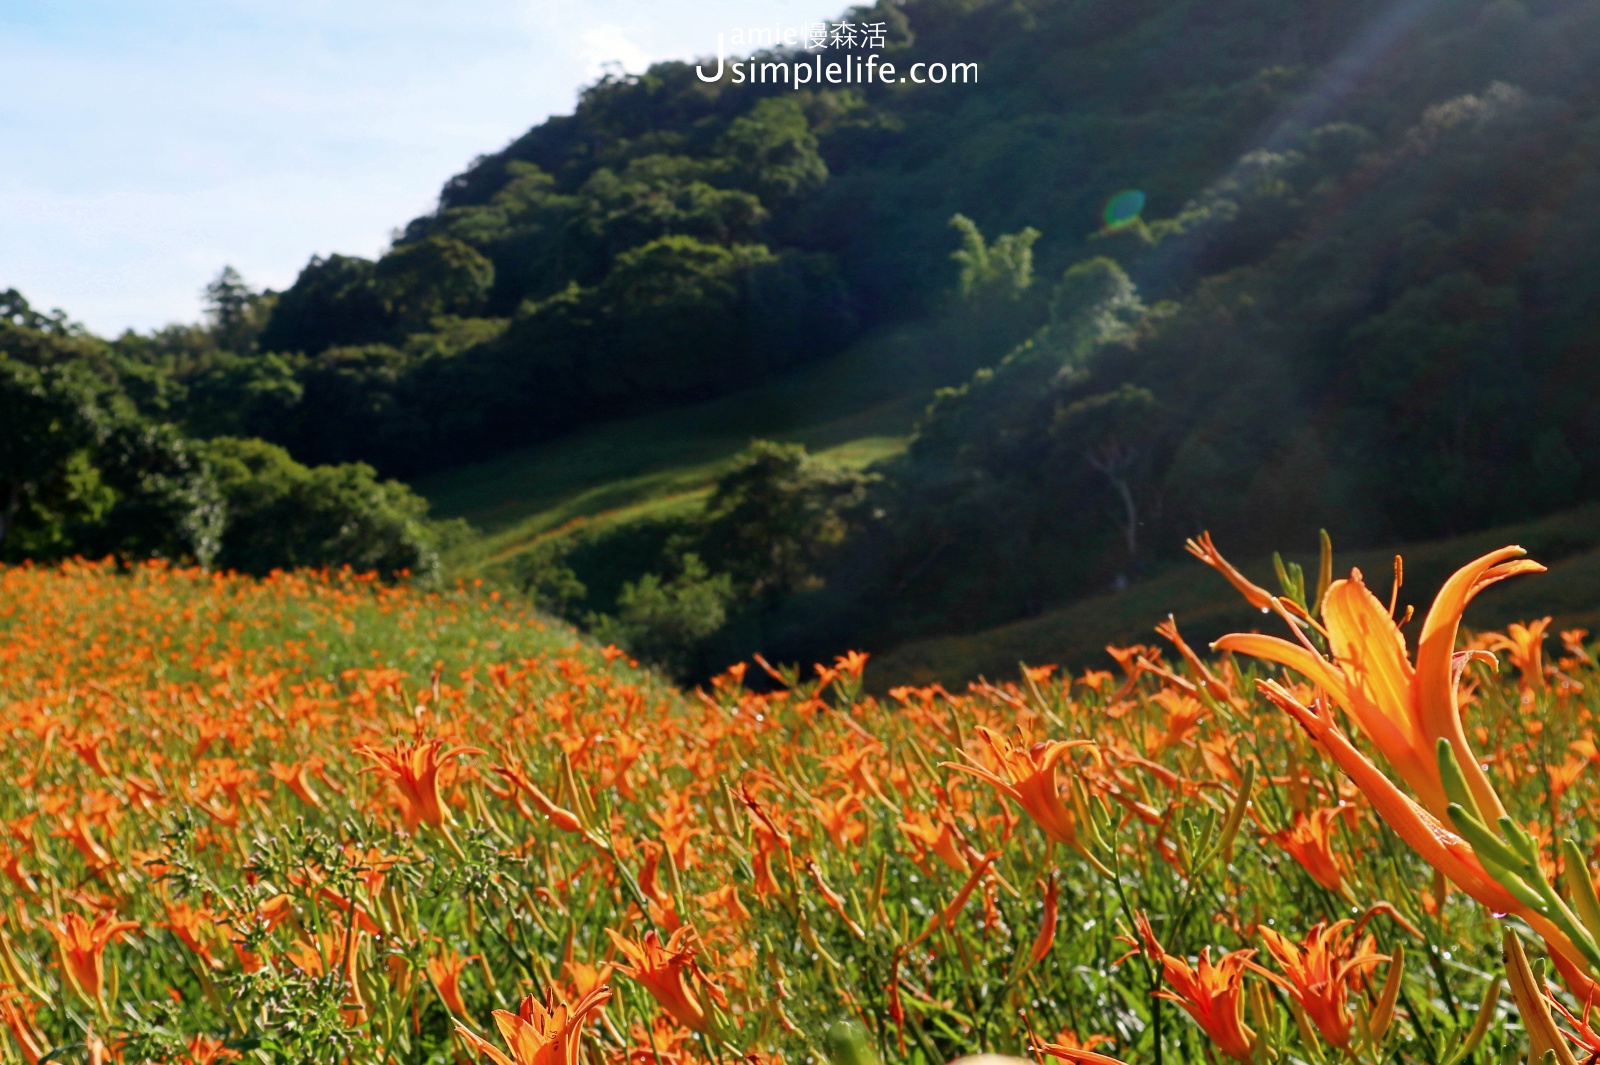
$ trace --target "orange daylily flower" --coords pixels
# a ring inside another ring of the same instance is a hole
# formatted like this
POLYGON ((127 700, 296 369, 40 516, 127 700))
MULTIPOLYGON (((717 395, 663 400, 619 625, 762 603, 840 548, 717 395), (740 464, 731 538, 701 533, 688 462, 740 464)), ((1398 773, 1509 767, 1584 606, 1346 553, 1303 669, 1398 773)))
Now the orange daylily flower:
POLYGON ((857 651, 850 651, 842 655, 836 656, 834 667, 839 673, 852 677, 860 677, 870 656, 868 653, 857 651))
POLYGON ((189 1065, 215 1065, 220 1062, 235 1060, 241 1056, 238 1051, 228 1047, 222 1039, 202 1034, 198 1034, 191 1038, 186 1047, 189 1053, 189 1065))
POLYGON ((1158 657, 1159 652, 1143 645, 1134 645, 1126 647, 1107 645, 1104 649, 1114 659, 1125 674, 1125 680, 1123 684, 1111 698, 1115 699, 1120 698, 1132 690, 1133 685, 1145 671, 1145 667, 1151 663, 1151 658, 1158 657))
POLYGON ((689 845, 696 837, 707 834, 707 829, 694 825, 695 811, 688 795, 679 791, 669 795, 662 811, 648 811, 646 816, 658 826, 661 841, 671 853, 674 862, 680 870, 691 869, 695 863, 694 854, 689 845))
POLYGON ((1028 1050, 1037 1055, 1047 1056, 1079 1065, 1127 1065, 1121 1060, 1096 1052, 1093 1048, 1108 1039, 1103 1036, 1091 1036, 1081 1044, 1066 1033, 1062 1033, 1055 1042, 1030 1043, 1028 1050))
POLYGON ((1236 786, 1242 782, 1242 776, 1237 761, 1237 749, 1239 738, 1237 734, 1227 734, 1201 738, 1196 743, 1203 763, 1210 774, 1222 781, 1236 786))
POLYGON ((581 999, 592 991, 607 983, 614 971, 614 966, 607 964, 597 967, 587 963, 568 959, 565 966, 569 979, 569 986, 572 993, 569 997, 581 999))
POLYGON ((696 949, 687 943, 693 932, 689 926, 684 926, 671 934, 664 946, 654 930, 647 931, 641 941, 633 941, 608 928, 606 933, 632 964, 618 967, 619 971, 642 984, 663 1008, 680 1023, 696 1032, 706 1032, 710 1026, 709 1014, 688 983, 687 977, 692 968, 696 949))
POLYGON ((67 839, 80 853, 91 870, 98 871, 105 869, 115 864, 114 858, 96 838, 92 829, 83 813, 79 812, 64 822, 61 828, 51 833, 54 837, 67 839))
POLYGON ((740 899, 736 884, 730 883, 699 896, 697 900, 704 911, 720 910, 727 921, 740 922, 749 920, 751 915, 740 899))
POLYGON ((1559 1030, 1576 1047, 1585 1054, 1588 1062, 1600 1057, 1600 1031, 1596 1031, 1590 1018, 1593 1011, 1594 1003, 1592 996, 1586 1000, 1581 1014, 1575 1014, 1562 1003, 1547 993, 1544 997, 1545 1003, 1559 1012, 1572 1028, 1559 1030))
POLYGON ((284 953, 284 960, 312 976, 326 977, 337 973, 349 988, 341 1012, 349 1025, 363 1024, 366 1016, 359 967, 362 932, 358 921, 354 930, 333 928, 306 939, 295 940, 284 953))
POLYGON ((520 765, 508 760, 507 764, 494 766, 494 771, 531 800, 537 810, 561 831, 582 834, 586 832, 582 821, 575 813, 560 806, 523 772, 520 765))
MULTIPOLYGON (((851 916, 847 908, 846 899, 828 884, 816 862, 808 859, 805 864, 806 870, 824 903, 843 921, 848 929, 858 938, 865 938, 866 933, 851 916)), ((956 907, 957 911, 964 904, 966 895, 970 893, 970 886, 960 897, 960 903, 956 907)), ((953 920, 953 916, 946 919, 953 920)))
POLYGON ((1324 1039, 1341 1050, 1349 1048, 1353 1019, 1347 1007, 1351 983, 1363 970, 1389 960, 1388 956, 1376 953, 1374 937, 1350 931, 1355 922, 1348 918, 1328 925, 1320 923, 1313 927, 1299 944, 1269 927, 1263 926, 1259 930, 1267 949, 1283 969, 1282 976, 1253 963, 1250 967, 1282 988, 1304 1011, 1324 1039))
POLYGON ((414 830, 420 822, 436 829, 442 828, 447 815, 439 793, 439 776, 446 763, 452 759, 467 755, 484 753, 481 749, 465 746, 447 747, 444 739, 437 738, 427 741, 418 740, 407 746, 397 744, 389 750, 381 750, 363 744, 356 751, 376 763, 364 771, 381 773, 393 781, 402 800, 402 813, 408 830, 414 830))
POLYGON ((1517 622, 1508 625, 1505 634, 1488 634, 1488 645, 1491 650, 1501 650, 1507 652, 1507 658, 1520 674, 1523 682, 1532 692, 1543 692, 1546 688, 1543 661, 1543 641, 1553 617, 1547 616, 1526 626, 1517 622))
POLYGON ((925 852, 932 852, 948 867, 957 872, 964 873, 968 871, 968 862, 958 848, 953 826, 947 817, 933 818, 926 811, 908 811, 908 819, 899 821, 898 826, 904 834, 925 852))
POLYGON ((0 869, 22 892, 31 897, 37 895, 37 887, 28 871, 22 867, 20 855, 6 847, 0 847, 0 869))
POLYGON ((848 779, 858 791, 872 795, 882 801, 887 802, 880 785, 868 767, 867 762, 882 752, 875 745, 865 745, 822 759, 822 765, 839 773, 848 779))
POLYGON ((269 765, 270 773, 288 788, 302 801, 308 805, 318 809, 322 808, 321 800, 307 779, 308 763, 303 761, 289 765, 273 760, 269 765))
POLYGON ((1089 669, 1085 671, 1078 680, 1079 683, 1095 691, 1100 691, 1104 684, 1112 679, 1112 675, 1109 671, 1089 669))
POLYGON ((835 847, 842 849, 861 840, 866 831, 866 825, 853 816, 864 807, 858 795, 848 790, 832 800, 820 797, 812 797, 811 801, 817 818, 827 832, 835 847))
POLYGON ((1029 965, 1035 965, 1048 955, 1054 943, 1057 928, 1059 887, 1056 875, 1052 870, 1046 885, 1040 929, 1030 950, 1029 965))
POLYGON ((984 739, 1000 763, 1004 777, 978 764, 942 762, 941 766, 973 776, 990 784, 1021 806, 1050 838, 1067 846, 1097 864, 1080 838, 1077 817, 1062 801, 1057 789, 1055 769, 1057 764, 1073 749, 1086 747, 1098 761, 1097 746, 1088 740, 1038 742, 1025 749, 1016 747, 988 727, 978 726, 977 731, 984 739))
POLYGON ((37 1065, 49 1048, 49 1042, 33 1023, 33 1018, 40 1007, 39 1003, 29 1000, 7 985, 0 985, 0 1022, 5 1024, 20 1048, 27 1065, 37 1065))
POLYGON ((1436 819, 1446 820, 1448 803, 1438 769, 1437 744, 1441 737, 1450 743, 1480 809, 1491 822, 1505 812, 1465 736, 1458 705, 1456 639, 1463 612, 1474 596, 1492 583, 1520 573, 1543 572, 1544 566, 1519 557, 1524 549, 1512 545, 1490 553, 1459 569, 1443 586, 1425 619, 1414 663, 1408 657, 1405 638, 1389 612, 1367 588, 1358 569, 1330 585, 1321 608, 1332 658, 1328 660, 1300 643, 1257 634, 1232 634, 1214 643, 1213 649, 1243 653, 1292 668, 1321 687, 1346 711, 1436 819))
POLYGON ((1232 699, 1228 686, 1219 679, 1180 634, 1175 618, 1170 614, 1167 619, 1156 626, 1155 631, 1166 640, 1173 644, 1188 665, 1200 684, 1214 699, 1226 703, 1232 699))
POLYGON ((1256 951, 1246 949, 1225 953, 1213 965, 1207 948, 1201 950, 1194 968, 1185 959, 1166 952, 1155 935, 1146 915, 1136 914, 1134 950, 1160 965, 1167 987, 1157 992, 1159 996, 1176 1003, 1188 1013, 1222 1052, 1243 1063, 1252 1060, 1255 1034, 1243 1021, 1244 976, 1256 951))
POLYGON ((1551 764, 1546 767, 1549 778, 1549 787, 1551 799, 1557 800, 1583 776, 1589 765, 1588 759, 1574 756, 1559 764, 1551 764))
POLYGON ((215 916, 209 909, 193 907, 181 901, 166 904, 167 920, 165 927, 172 931, 186 947, 197 955, 205 966, 211 967, 216 963, 205 937, 216 927, 215 916))
POLYGON ((1169 689, 1162 689, 1151 696, 1151 701, 1164 709, 1166 720, 1166 731, 1163 735, 1153 730, 1152 741, 1148 745, 1152 757, 1158 757, 1164 752, 1183 743, 1194 730, 1206 711, 1205 705, 1191 695, 1169 689))
POLYGON ((627 1051, 626 1059, 627 1065, 679 1065, 687 1059, 682 1049, 693 1041, 694 1033, 688 1029, 676 1024, 668 1015, 656 1014, 648 1027, 636 1021, 630 1027, 631 1044, 627 1051))
POLYGON ((426 958, 426 966, 429 976, 447 1007, 453 1014, 464 1015, 468 1012, 460 991, 460 978, 467 965, 476 959, 476 955, 461 955, 452 950, 439 955, 426 958))
POLYGON ((610 739, 616 751, 611 770, 610 785, 616 787, 623 798, 633 801, 636 797, 629 780, 629 770, 646 750, 646 742, 636 735, 625 733, 618 733, 610 739))
POLYGON ((545 1004, 541 1004, 531 995, 524 997, 516 1014, 503 1010, 494 1010, 493 1017, 511 1053, 505 1053, 457 1021, 455 1028, 472 1049, 486 1055, 497 1065, 579 1065, 583 1031, 590 1016, 603 1007, 613 994, 609 986, 598 986, 572 1004, 560 1002, 552 989, 545 1004))
POLYGON ((118 920, 112 912, 100 912, 92 923, 75 913, 67 913, 58 921, 44 923, 58 942, 63 972, 88 999, 100 1001, 104 984, 104 951, 109 944, 124 933, 140 928, 139 922, 118 920))
POLYGON ((1185 960, 1167 954, 1162 961, 1165 977, 1172 990, 1157 992, 1160 996, 1176 1003, 1187 1012, 1225 1054, 1240 1061, 1250 1061, 1255 1034, 1243 1021, 1243 981, 1246 965, 1255 953, 1249 950, 1232 951, 1222 955, 1214 966, 1210 960, 1208 947, 1199 953, 1196 968, 1191 968, 1185 960))
POLYGON ((1417 854, 1480 903, 1496 913, 1514 913, 1529 923, 1565 959, 1580 966, 1585 964, 1582 955, 1563 931, 1516 899, 1488 873, 1470 844, 1394 785, 1334 724, 1325 709, 1308 708, 1275 681, 1257 682, 1264 696, 1291 715, 1319 743, 1373 804, 1375 811, 1417 854))
POLYGON ((1348 807, 1324 807, 1312 811, 1310 816, 1297 812, 1289 828, 1270 833, 1270 838, 1287 852, 1321 885, 1331 891, 1342 892, 1346 865, 1345 860, 1332 849, 1333 826, 1339 818, 1346 815, 1348 807))
POLYGON ((97 775, 103 777, 111 775, 112 770, 105 761, 102 748, 109 737, 103 732, 94 734, 80 734, 67 737, 65 741, 97 775))

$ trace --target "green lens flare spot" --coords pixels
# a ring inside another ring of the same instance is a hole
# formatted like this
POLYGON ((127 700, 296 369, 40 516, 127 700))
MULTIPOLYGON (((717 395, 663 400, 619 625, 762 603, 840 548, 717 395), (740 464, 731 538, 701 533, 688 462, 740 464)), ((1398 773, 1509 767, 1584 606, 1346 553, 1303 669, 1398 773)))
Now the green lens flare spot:
POLYGON ((1138 220, 1146 204, 1146 195, 1140 190, 1124 190, 1111 197, 1103 211, 1103 221, 1106 228, 1115 229, 1130 225, 1138 220))

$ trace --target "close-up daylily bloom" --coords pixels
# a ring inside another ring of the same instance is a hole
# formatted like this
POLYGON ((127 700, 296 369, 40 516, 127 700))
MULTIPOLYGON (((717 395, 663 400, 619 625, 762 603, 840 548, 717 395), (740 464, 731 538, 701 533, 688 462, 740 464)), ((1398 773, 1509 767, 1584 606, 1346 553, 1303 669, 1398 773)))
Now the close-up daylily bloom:
POLYGON ((105 982, 104 954, 107 946, 127 932, 137 930, 141 925, 134 921, 119 920, 114 913, 100 912, 92 922, 75 913, 66 913, 59 921, 47 922, 47 927, 58 943, 63 969, 87 999, 98 1002, 102 1000, 105 982))
POLYGON ((635 941, 607 928, 611 940, 630 962, 628 966, 619 966, 617 971, 639 982, 677 1021, 693 1031, 704 1032, 710 1028, 710 1016, 700 998, 690 986, 688 978, 697 950, 690 942, 695 932, 686 926, 674 932, 664 945, 654 930, 647 931, 642 939, 635 941))
POLYGON ((485 753, 480 749, 468 746, 448 746, 446 740, 435 738, 425 741, 419 739, 408 745, 397 744, 388 750, 364 746, 357 752, 376 763, 366 771, 379 773, 392 781, 401 800, 403 816, 408 829, 414 829, 421 823, 439 830, 449 816, 440 797, 440 773, 452 759, 468 755, 485 753))
POLYGON ((1283 973, 1278 973, 1252 963, 1251 968, 1281 987, 1305 1012, 1321 1036, 1342 1051, 1350 1046, 1354 1020, 1349 1010, 1349 997, 1355 981, 1365 971, 1390 959, 1374 950, 1375 940, 1369 935, 1363 937, 1352 919, 1346 919, 1313 927, 1300 943, 1267 926, 1258 929, 1263 941, 1283 973))
POLYGON ((1322 602, 1322 617, 1330 651, 1326 659, 1308 645, 1293 618, 1301 643, 1258 634, 1230 634, 1212 644, 1215 650, 1245 654, 1292 668, 1325 691, 1346 712, 1436 819, 1446 820, 1448 802, 1440 776, 1436 747, 1441 738, 1449 742, 1481 810, 1492 820, 1505 812, 1465 736, 1457 698, 1458 659, 1454 649, 1463 611, 1480 591, 1512 575, 1544 571, 1540 564, 1517 557, 1525 553, 1517 546, 1494 551, 1458 570, 1443 586, 1423 623, 1414 664, 1408 655, 1404 636, 1390 613, 1369 590, 1358 570, 1330 585, 1322 602))
POLYGON ((1133 944, 1130 954, 1141 954, 1160 970, 1165 986, 1156 993, 1159 997, 1176 1003, 1189 1014, 1221 1052, 1241 1062, 1253 1060, 1256 1034, 1244 1021, 1245 987, 1244 980, 1256 952, 1250 948, 1225 952, 1213 964, 1209 947, 1202 948, 1193 967, 1185 958, 1168 953, 1156 936, 1147 915, 1137 914, 1133 936, 1123 941, 1133 944))
POLYGON ((991 729, 979 726, 978 732, 999 764, 1000 771, 996 772, 977 763, 941 762, 941 767, 967 774, 988 783, 1018 804, 1051 839, 1094 861, 1084 842, 1078 815, 1064 804, 1058 789, 1056 767, 1074 750, 1081 748, 1095 754, 1095 744, 1089 741, 1067 741, 1037 742, 1025 748, 1015 746, 991 729))
POLYGON ((1270 833, 1270 838, 1287 852, 1321 885, 1331 891, 1341 892, 1344 886, 1345 862, 1333 846, 1334 824, 1346 814, 1346 810, 1338 807, 1322 807, 1307 814, 1296 812, 1292 823, 1289 827, 1270 833))
POLYGON ((497 1065, 580 1065, 584 1028, 592 1015, 601 1009, 613 995, 609 986, 596 986, 575 1003, 569 1004, 559 999, 553 991, 543 1005, 531 994, 522 999, 517 1013, 498 1009, 492 1014, 510 1053, 502 1051, 458 1021, 454 1029, 472 1049, 487 1056, 497 1065))

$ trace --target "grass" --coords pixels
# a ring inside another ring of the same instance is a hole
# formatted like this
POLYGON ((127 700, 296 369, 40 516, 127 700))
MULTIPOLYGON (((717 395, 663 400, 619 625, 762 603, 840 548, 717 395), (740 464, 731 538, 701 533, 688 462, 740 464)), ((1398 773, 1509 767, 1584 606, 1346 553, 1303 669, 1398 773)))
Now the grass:
POLYGON ((801 368, 760 386, 697 404, 594 426, 561 438, 422 479, 414 486, 431 501, 436 516, 465 519, 484 533, 452 560, 459 571, 469 574, 492 568, 576 520, 616 523, 669 516, 695 508, 737 453, 757 438, 802 443, 811 451, 860 468, 903 451, 914 425, 936 388, 964 381, 976 367, 999 357, 992 344, 975 343, 969 330, 954 329, 942 320, 899 325, 869 334, 834 358, 801 368))
MULTIPOLYGON (((701 403, 606 424, 422 480, 417 486, 441 517, 463 517, 483 532, 452 558, 453 568, 465 577, 491 574, 545 538, 581 523, 613 526, 690 514, 697 509, 734 456, 755 438, 794 441, 848 465, 861 468, 901 452, 935 388, 961 381, 995 353, 942 322, 922 322, 873 333, 839 355, 749 390, 701 403)), ((1197 641, 1258 622, 1221 580, 1197 564, 1171 566, 1121 592, 1099 595, 984 631, 917 640, 895 648, 874 648, 873 686, 879 690, 903 683, 963 684, 978 677, 1011 675, 1019 661, 1103 665, 1105 644, 1144 641, 1169 611, 1197 641)), ((1405 548, 1408 601, 1422 611, 1431 592, 1456 565, 1503 543, 1521 543, 1553 568, 1553 575, 1485 595, 1468 620, 1487 626, 1552 612, 1561 624, 1600 627, 1600 508, 1589 507, 1542 520, 1405 548)), ((1339 554, 1336 565, 1362 567, 1379 587, 1386 587, 1393 549, 1339 554)), ((1263 557, 1243 567, 1265 586, 1274 587, 1270 560, 1263 557)), ((1314 556, 1299 559, 1314 569, 1314 556)))
MULTIPOLYGON (((875 688, 907 683, 961 685, 980 677, 1012 676, 1020 661, 1110 668, 1105 645, 1152 641, 1152 627, 1172 613, 1187 637, 1198 646, 1229 631, 1272 630, 1216 573, 1197 562, 1174 566, 1121 592, 1090 597, 1040 615, 978 632, 912 641, 875 658, 871 675, 875 688)), ((1579 626, 1600 629, 1600 506, 1591 505, 1543 519, 1454 538, 1404 546, 1405 578, 1400 604, 1414 604, 1418 617, 1405 631, 1413 639, 1435 590, 1456 567, 1495 548, 1515 542, 1551 568, 1548 574, 1517 579, 1483 594, 1467 615, 1468 623, 1486 628, 1553 614, 1558 628, 1579 626)), ((1388 588, 1395 549, 1340 552, 1335 544, 1335 576, 1360 567, 1380 596, 1388 588)), ((1240 567, 1262 587, 1277 588, 1270 559, 1261 557, 1240 567)), ((1308 553, 1295 557, 1314 579, 1316 557, 1308 553)))

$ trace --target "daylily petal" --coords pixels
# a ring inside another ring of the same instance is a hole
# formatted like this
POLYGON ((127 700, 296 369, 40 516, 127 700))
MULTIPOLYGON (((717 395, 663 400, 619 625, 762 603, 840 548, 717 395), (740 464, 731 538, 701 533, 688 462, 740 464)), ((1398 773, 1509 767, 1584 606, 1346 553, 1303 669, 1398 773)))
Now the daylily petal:
POLYGON ((1453 672, 1454 650, 1462 614, 1473 597, 1484 588, 1504 578, 1522 573, 1543 571, 1543 566, 1527 560, 1509 561, 1525 553, 1520 546, 1508 546, 1483 556, 1458 570, 1444 584, 1427 615, 1418 644, 1416 674, 1418 717, 1430 747, 1442 736, 1450 742, 1481 812, 1492 821, 1506 812, 1468 744, 1461 723, 1453 672))
POLYGON ((1334 660, 1349 683, 1349 701, 1342 703, 1366 734, 1435 815, 1443 818, 1448 803, 1441 783, 1433 742, 1424 736, 1414 703, 1413 669, 1407 657, 1403 635, 1387 610, 1365 585, 1358 570, 1350 578, 1331 583, 1324 601, 1323 615, 1334 660))
POLYGON ((1413 669, 1407 657, 1404 636, 1388 612, 1354 571, 1351 579, 1335 581, 1330 586, 1323 604, 1323 618, 1329 630, 1331 650, 1335 661, 1344 666, 1347 675, 1411 741, 1418 732, 1410 703, 1413 669))
POLYGON ((1350 705, 1350 693, 1345 678, 1326 660, 1299 644, 1277 637, 1252 633, 1226 635, 1211 645, 1214 650, 1243 654, 1273 662, 1293 669, 1323 688, 1342 706, 1350 705))
POLYGON ((497 1065, 517 1065, 510 1057, 490 1043, 467 1028, 461 1022, 456 1022, 455 1030, 476 1052, 487 1055, 497 1065))
POLYGON ((1529 1036, 1532 1062, 1542 1060, 1547 1053, 1554 1053, 1556 1065, 1579 1065, 1545 1003, 1542 991, 1538 986, 1520 942, 1513 931, 1506 929, 1503 933, 1503 947, 1509 987, 1515 1000, 1522 1023, 1529 1036))
POLYGON ((1262 682, 1259 687, 1265 696, 1304 725, 1373 804, 1377 813, 1413 850, 1474 898, 1496 912, 1522 912, 1526 909, 1486 873, 1469 844, 1396 787, 1375 765, 1324 717, 1295 700, 1290 693, 1274 682, 1262 682))

